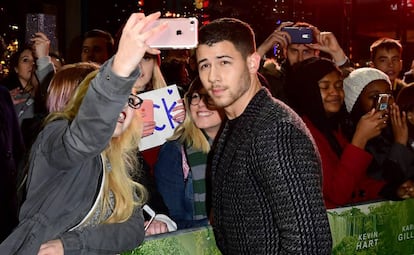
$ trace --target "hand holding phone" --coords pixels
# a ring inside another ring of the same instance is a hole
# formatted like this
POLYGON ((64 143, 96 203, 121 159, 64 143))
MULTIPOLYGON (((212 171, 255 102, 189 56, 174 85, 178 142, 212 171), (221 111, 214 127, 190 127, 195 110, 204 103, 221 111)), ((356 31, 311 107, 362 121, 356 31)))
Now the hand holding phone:
POLYGON ((291 39, 291 44, 309 44, 313 42, 313 32, 311 28, 307 27, 283 27, 281 30, 286 32, 290 35, 291 39))
POLYGON ((376 111, 388 111, 390 103, 391 103, 390 101, 392 97, 392 95, 391 94, 383 93, 382 94, 378 94, 376 103, 375 107, 376 111))

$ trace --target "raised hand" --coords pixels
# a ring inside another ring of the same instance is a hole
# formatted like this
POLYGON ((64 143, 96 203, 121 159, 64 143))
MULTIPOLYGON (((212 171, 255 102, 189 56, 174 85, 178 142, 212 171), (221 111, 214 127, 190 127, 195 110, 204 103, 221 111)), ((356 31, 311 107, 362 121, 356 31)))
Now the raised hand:
POLYGON ((280 45, 281 48, 285 49, 291 41, 290 35, 286 32, 280 30, 284 27, 290 26, 294 24, 293 22, 283 22, 277 29, 273 31, 257 49, 257 53, 262 57, 272 48, 277 44, 280 45))
POLYGON ((44 33, 38 32, 37 31, 34 38, 31 38, 31 42, 33 43, 33 49, 34 55, 38 58, 44 57, 49 55, 50 43, 50 41, 44 33))
POLYGON ((318 43, 308 45, 312 48, 329 54, 330 54, 335 62, 337 63, 346 61, 346 56, 343 50, 339 44, 336 38, 332 32, 320 32, 318 28, 314 27, 311 27, 313 31, 314 36, 316 37, 316 42, 318 43))
POLYGON ((115 55, 112 67, 113 72, 122 77, 127 77, 135 70, 146 52, 153 55, 160 54, 159 49, 150 48, 146 42, 152 36, 156 35, 166 28, 167 24, 163 23, 153 28, 146 31, 145 30, 148 24, 160 17, 160 11, 146 16, 142 13, 135 13, 131 15, 123 29, 119 44, 117 53, 115 55))

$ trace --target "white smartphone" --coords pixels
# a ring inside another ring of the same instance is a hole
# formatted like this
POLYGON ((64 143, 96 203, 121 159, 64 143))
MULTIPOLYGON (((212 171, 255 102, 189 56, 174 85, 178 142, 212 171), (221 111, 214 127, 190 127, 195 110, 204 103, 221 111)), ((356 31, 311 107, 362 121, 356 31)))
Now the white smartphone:
POLYGON ((167 28, 159 34, 155 35, 147 40, 147 43, 150 47, 160 49, 187 49, 196 48, 198 41, 198 22, 197 18, 193 17, 186 18, 161 18, 155 21, 149 25, 147 29, 149 29, 163 22, 167 22, 168 24, 167 28))

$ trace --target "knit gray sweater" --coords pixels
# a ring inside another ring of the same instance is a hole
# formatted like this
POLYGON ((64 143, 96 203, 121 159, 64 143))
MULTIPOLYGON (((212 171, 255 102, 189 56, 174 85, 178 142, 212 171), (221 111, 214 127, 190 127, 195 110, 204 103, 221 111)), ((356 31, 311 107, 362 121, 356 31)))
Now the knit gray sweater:
POLYGON ((309 132, 300 118, 287 106, 271 97, 266 89, 262 89, 253 98, 241 116, 233 120, 227 122, 215 148, 212 165, 213 177, 213 201, 214 219, 213 224, 217 245, 223 254, 330 254, 332 243, 327 215, 322 196, 321 185, 321 165, 319 155, 309 132))

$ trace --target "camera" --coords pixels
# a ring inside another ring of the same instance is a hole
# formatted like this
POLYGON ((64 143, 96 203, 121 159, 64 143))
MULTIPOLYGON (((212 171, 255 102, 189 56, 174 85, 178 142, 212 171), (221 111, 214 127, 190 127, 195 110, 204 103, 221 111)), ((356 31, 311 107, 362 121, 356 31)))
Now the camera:
POLYGON ((389 104, 392 96, 393 95, 384 93, 385 94, 379 94, 377 95, 376 106, 375 104, 376 111, 379 111, 388 110, 389 104))
POLYGON ((288 32, 291 38, 291 44, 309 44, 313 42, 313 32, 311 28, 307 27, 286 27, 282 28, 282 31, 288 32))

